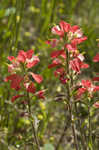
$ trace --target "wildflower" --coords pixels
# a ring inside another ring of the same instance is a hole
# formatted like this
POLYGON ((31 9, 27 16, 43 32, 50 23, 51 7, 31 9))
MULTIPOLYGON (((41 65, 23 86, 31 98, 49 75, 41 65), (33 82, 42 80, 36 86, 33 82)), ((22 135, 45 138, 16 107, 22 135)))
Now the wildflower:
POLYGON ((95 57, 93 59, 94 62, 99 62, 99 53, 97 53, 95 57))
POLYGON ((55 72, 54 73, 54 74, 57 78, 58 75, 62 75, 65 71, 64 68, 57 68, 55 72))
POLYGON ((77 98, 79 98, 86 92, 86 88, 82 87, 83 88, 79 88, 77 92, 77 98))
POLYGON ((66 44, 66 49, 67 47, 68 51, 72 52, 76 52, 77 48, 77 45, 74 43, 69 43, 71 44, 66 44))
POLYGON ((95 77, 94 76, 93 81, 99 81, 99 77, 95 77))
POLYGON ((25 52, 22 50, 20 50, 17 57, 17 61, 19 62, 26 63, 26 67, 29 68, 33 67, 40 61, 38 57, 33 55, 34 53, 34 51, 33 50, 29 50, 26 52, 25 52))
POLYGON ((94 92, 99 91, 99 86, 95 86, 93 90, 94 92))
POLYGON ((11 102, 13 102, 17 99, 24 96, 25 95, 15 95, 17 96, 13 96, 11 100, 11 102))
POLYGON ((99 108, 99 102, 95 102, 97 103, 93 103, 95 104, 93 105, 95 108, 99 108))
POLYGON ((54 27, 53 27, 51 31, 53 32, 51 33, 58 35, 62 37, 64 36, 64 31, 62 30, 61 29, 58 25, 54 27))
POLYGON ((30 83, 25 84, 27 91, 27 92, 34 93, 35 93, 36 89, 33 82, 32 83, 28 84, 30 83))
POLYGON ((41 90, 37 92, 37 97, 41 99, 45 99, 44 92, 44 90, 41 90))
POLYGON ((60 25, 59 23, 60 26, 58 26, 58 25, 53 27, 52 29, 52 33, 60 36, 61 37, 63 37, 65 32, 66 34, 70 29, 70 24, 67 23, 63 21, 60 21, 60 25))
POLYGON ((97 86, 93 85, 91 81, 89 80, 82 80, 80 84, 82 87, 78 89, 77 94, 78 99, 79 98, 86 92, 88 92, 88 94, 91 98, 93 96, 94 92, 95 92, 99 91, 99 86, 97 86))
MULTIPOLYGON (((26 52, 25 52, 22 50, 21 49, 18 53, 18 56, 16 58, 13 56, 9 56, 8 58, 11 63, 11 64, 8 65, 8 70, 10 74, 10 75, 5 78, 5 82, 11 81, 11 88, 15 89, 17 91, 21 89, 23 90, 23 89, 27 91, 25 92, 33 93, 33 95, 36 91, 36 88, 33 81, 32 80, 30 76, 31 75, 34 80, 35 81, 40 84, 41 83, 43 79, 42 76, 28 71, 29 68, 33 67, 40 61, 38 57, 34 55, 34 51, 33 50, 29 50, 26 52), (24 73, 23 70, 23 66, 24 68, 24 73)), ((13 96, 11 100, 13 102, 18 98, 23 96, 19 94, 20 95, 13 96)), ((44 98, 43 95, 43 93, 39 93, 39 98, 44 98)))
POLYGON ((47 40, 46 43, 46 44, 50 44, 52 47, 52 48, 56 47, 59 42, 59 40, 57 39, 49 39, 51 40, 47 40))
POLYGON ((41 83, 43 79, 41 75, 35 74, 31 72, 32 73, 30 73, 35 81, 40 84, 41 83))
POLYGON ((52 52, 51 54, 51 58, 55 58, 59 56, 63 56, 63 54, 65 58, 66 56, 64 49, 62 50, 57 50, 52 52))
POLYGON ((53 63, 48 66, 49 69, 60 65, 62 64, 62 61, 58 58, 57 58, 51 62, 53 63))
POLYGON ((10 75, 5 78, 5 82, 8 82, 6 81, 11 80, 11 88, 15 89, 16 91, 20 89, 21 88, 20 84, 23 79, 24 78, 17 74, 13 74, 11 75, 10 75))

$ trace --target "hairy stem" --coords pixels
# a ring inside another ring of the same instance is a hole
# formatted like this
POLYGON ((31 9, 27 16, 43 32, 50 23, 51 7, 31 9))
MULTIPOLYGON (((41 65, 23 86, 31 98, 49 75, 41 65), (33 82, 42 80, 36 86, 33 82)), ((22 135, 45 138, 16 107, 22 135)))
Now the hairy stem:
MULTIPOLYGON (((78 150, 77 138, 75 129, 75 125, 73 120, 73 116, 72 107, 71 99, 70 96, 71 98, 70 93, 70 83, 68 80, 67 85, 67 97, 66 97, 68 100, 69 111, 71 123, 72 131, 74 139, 74 143, 76 150, 78 150)), ((70 76, 69 69, 69 61, 70 57, 69 59, 69 53, 67 49, 66 50, 66 72, 67 76, 71 77, 70 76)))
MULTIPOLYGON (((30 100, 29 95, 27 92, 28 104, 28 108, 29 116, 32 128, 32 132, 35 140, 36 146, 37 144, 37 149, 40 150, 40 146, 39 142, 36 131, 33 121, 31 120, 32 116, 31 108, 30 104, 30 100)), ((32 149, 34 150, 34 148, 32 149)))
MULTIPOLYGON (((83 147, 83 150, 87 150, 86 139, 84 132, 82 129, 80 119, 78 116, 79 112, 78 114, 77 102, 76 104, 75 102, 74 107, 77 119, 77 126, 80 134, 82 147, 83 147)), ((73 88, 74 82, 73 77, 71 72, 70 78, 71 76, 71 85, 73 88)), ((73 98, 74 101, 74 96, 72 96, 73 98)))
POLYGON ((69 110, 71 123, 72 131, 74 139, 74 143, 76 150, 80 150, 78 149, 77 138, 75 130, 75 125, 73 119, 72 111, 72 107, 69 102, 69 106, 68 104, 69 108, 69 110))
POLYGON ((89 128, 89 136, 88 134, 89 138, 89 143, 91 146, 89 146, 89 150, 92 150, 92 145, 93 145, 92 142, 92 136, 91 132, 92 134, 91 127, 91 121, 90 110, 90 106, 88 106, 88 111, 89 115, 88 116, 89 128))

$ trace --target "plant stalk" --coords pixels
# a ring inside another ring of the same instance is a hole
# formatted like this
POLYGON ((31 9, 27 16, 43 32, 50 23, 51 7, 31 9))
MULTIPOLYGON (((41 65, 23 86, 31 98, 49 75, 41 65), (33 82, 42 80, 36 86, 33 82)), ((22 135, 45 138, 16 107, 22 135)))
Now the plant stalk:
POLYGON ((68 107, 69 105, 69 110, 71 123, 72 131, 74 139, 74 143, 76 150, 79 150, 77 142, 77 138, 75 130, 75 126, 72 113, 72 107, 69 102, 68 107))
MULTIPOLYGON (((77 138, 76 134, 74 120, 73 119, 72 106, 71 100, 70 96, 71 98, 70 93, 70 84, 68 80, 67 85, 67 95, 68 103, 70 118, 71 122, 71 126, 74 139, 74 143, 76 150, 80 150, 78 148, 77 138)), ((67 49, 65 49, 66 51, 66 72, 67 76, 71 77, 70 76, 69 69, 69 61, 70 57, 69 59, 69 53, 67 49)))
MULTIPOLYGON (((31 120, 32 116, 31 108, 30 104, 30 100, 29 95, 27 92, 28 104, 28 108, 29 116, 32 128, 32 132, 35 140, 36 146, 37 144, 37 149, 40 150, 40 146, 39 142, 36 131, 33 121, 31 120)), ((34 150, 34 148, 32 149, 34 150)))
POLYGON ((89 145, 89 150, 92 150, 93 145, 92 142, 92 136, 91 125, 91 121, 90 110, 90 106, 88 106, 88 111, 89 115, 88 116, 89 128, 89 136, 88 134, 89 138, 89 142, 90 146, 89 145))
MULTIPOLYGON (((74 106, 75 111, 77 119, 77 125, 79 126, 77 126, 80 133, 81 141, 81 145, 82 143, 83 150, 87 150, 86 139, 85 138, 84 131, 82 131, 81 122, 80 123, 80 118, 77 117, 78 113, 77 103, 75 103, 74 106)), ((71 85, 73 88, 74 81, 73 83, 72 73, 71 75, 71 85)), ((74 100, 74 95, 73 98, 74 100)))

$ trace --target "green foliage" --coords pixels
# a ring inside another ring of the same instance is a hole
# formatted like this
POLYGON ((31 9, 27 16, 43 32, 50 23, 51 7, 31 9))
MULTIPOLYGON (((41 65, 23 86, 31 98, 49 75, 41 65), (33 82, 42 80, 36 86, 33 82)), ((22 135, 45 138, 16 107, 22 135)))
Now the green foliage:
MULTIPOLYGON (((1 0, 0 3, 0 150, 31 150, 32 148, 30 141, 32 137, 31 134, 31 129, 29 125, 30 121, 26 118, 19 117, 21 113, 26 111, 26 107, 21 105, 20 102, 20 98, 17 105, 17 103, 11 104, 11 97, 16 93, 11 89, 9 84, 4 82, 5 77, 8 75, 7 66, 8 61, 7 58, 9 56, 16 56, 19 49, 23 49, 26 51, 33 48, 36 54, 40 54, 39 55, 41 62, 33 72, 41 73, 44 79, 41 89, 47 89, 46 94, 46 100, 39 102, 41 101, 35 98, 31 100, 32 109, 32 113, 36 121, 38 130, 38 134, 42 150, 54 150, 60 134, 63 130, 65 117, 64 116, 66 108, 64 107, 63 103, 55 101, 55 96, 63 90, 58 80, 57 81, 53 75, 53 71, 48 69, 49 59, 51 48, 44 42, 51 36, 50 32, 50 28, 55 24, 59 23, 59 21, 63 19, 63 20, 72 24, 80 25, 83 31, 88 38, 88 40, 81 46, 78 48, 82 51, 85 50, 87 63, 93 68, 88 70, 87 69, 87 73, 83 72, 83 76, 93 77, 95 71, 99 70, 98 64, 93 64, 92 60, 94 55, 98 52, 99 48, 97 45, 99 43, 95 40, 99 38, 99 4, 98 0, 41 0, 1 0)), ((96 127, 99 131, 99 110, 95 110, 91 117, 93 124, 95 121, 95 125, 92 126, 92 132, 94 137, 95 143, 95 150, 98 150, 99 146, 99 139, 98 134, 96 131, 96 127)), ((68 129, 59 150, 67 149, 68 150, 73 150, 73 146, 71 134, 71 130, 68 125, 68 129), (64 148, 64 145, 70 145, 68 146, 64 148)), ((79 115, 81 118, 81 122, 85 121, 82 128, 86 129, 86 116, 88 116, 88 110, 84 104, 78 104, 81 109, 79 115)), ((68 122, 68 113, 66 113, 67 119, 66 121, 68 122)), ((91 142, 89 144, 90 149, 92 149, 91 142)), ((37 85, 37 89, 40 89, 39 85, 37 85)), ((97 98, 92 101, 96 102, 97 98)), ((97 97, 99 96, 97 93, 97 97)))

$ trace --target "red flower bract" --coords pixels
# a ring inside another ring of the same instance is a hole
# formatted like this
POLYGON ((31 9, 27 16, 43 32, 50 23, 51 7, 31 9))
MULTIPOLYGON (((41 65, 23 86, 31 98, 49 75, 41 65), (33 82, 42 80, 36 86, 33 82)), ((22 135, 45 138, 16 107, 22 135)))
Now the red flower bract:
POLYGON ((12 62, 16 60, 14 56, 8 56, 8 60, 10 60, 12 62))
POLYGON ((52 47, 52 48, 56 47, 59 41, 58 39, 50 39, 52 40, 48 40, 47 39, 46 44, 50 44, 52 47))
POLYGON ((35 67, 34 66, 40 61, 39 58, 37 56, 34 56, 30 59, 26 59, 27 65, 26 64, 27 68, 35 67))
POLYGON ((68 25, 68 23, 64 21, 60 21, 60 26, 62 31, 66 32, 70 32, 69 31, 71 27, 69 23, 68 25))
POLYGON ((57 59, 53 60, 52 65, 51 63, 48 67, 49 69, 55 67, 59 65, 61 65, 62 61, 60 59, 56 58, 57 59))
POLYGON ((6 81, 11 80, 11 88, 16 89, 14 90, 19 90, 21 88, 20 85, 20 84, 23 79, 23 77, 20 77, 22 76, 15 74, 13 74, 11 75, 7 77, 6 77, 5 81, 8 82, 6 81))
POLYGON ((96 102, 96 104, 95 102, 93 106, 97 108, 99 108, 99 102, 96 102))
POLYGON ((20 62, 24 63, 26 60, 26 52, 25 52, 22 50, 20 50, 17 57, 17 61, 20 62))
POLYGON ((15 95, 17 96, 13 96, 11 100, 11 102, 13 102, 17 99, 24 96, 25 95, 15 95))
POLYGON ((74 43, 70 43, 72 44, 66 44, 66 49, 67 47, 68 51, 75 52, 77 49, 77 45, 74 43))
POLYGON ((70 30, 70 31, 74 33, 75 32, 79 29, 79 26, 75 25, 71 27, 70 30))
MULTIPOLYGON (((31 81, 34 79, 35 80, 37 83, 41 83, 43 79, 42 76, 31 72, 29 72, 29 68, 33 67, 40 61, 38 57, 38 56, 33 55, 34 53, 34 51, 33 50, 29 50, 25 52, 22 50, 21 49, 18 53, 18 56, 16 58, 13 56, 9 56, 8 58, 11 62, 12 63, 8 65, 8 70, 10 73, 10 75, 5 78, 5 82, 6 82, 10 80, 11 82, 11 88, 15 89, 17 92, 20 88, 23 91, 27 93, 27 92, 35 94, 34 93, 36 92, 36 88, 33 82, 31 81), (33 79, 32 79, 31 79, 30 75, 34 78, 33 79)), ((13 102, 18 98, 23 96, 25 95, 15 95, 17 96, 13 96, 11 100, 13 102)), ((43 93, 41 92, 39 92, 39 96, 40 98, 44 98, 43 93)))
POLYGON ((25 52, 22 50, 20 50, 17 57, 17 61, 20 62, 28 64, 26 65, 28 69, 29 68, 30 68, 34 66, 40 61, 38 57, 37 56, 33 56, 34 52, 33 50, 29 50, 26 52, 25 52))
POLYGON ((26 57, 29 59, 31 59, 34 53, 35 52, 31 49, 32 50, 28 50, 26 53, 26 57))
POLYGON ((35 74, 31 72, 30 74, 31 74, 33 78, 37 83, 41 83, 43 79, 41 75, 35 74))
POLYGON ((81 43, 86 40, 87 40, 87 37, 84 37, 80 38, 75 38, 70 42, 74 45, 75 44, 76 45, 81 43))
POLYGON ((89 80, 82 80, 82 86, 84 86, 86 88, 90 88, 91 86, 91 81, 89 80))
POLYGON ((56 71, 54 73, 55 76, 58 77, 56 76, 61 75, 65 72, 64 68, 60 68, 56 69, 56 71))
POLYGON ((30 83, 26 89, 27 89, 27 92, 34 93, 35 93, 36 89, 34 85, 34 83, 30 83))
POLYGON ((53 51, 51 54, 51 57, 54 58, 55 58, 65 53, 65 51, 63 50, 55 50, 57 51, 53 51))
POLYGON ((99 62, 99 53, 97 53, 95 57, 94 55, 93 61, 95 62, 99 62))
POLYGON ((60 36, 61 37, 65 36, 64 35, 64 33, 70 32, 69 31, 71 27, 69 23, 68 25, 68 23, 64 21, 60 21, 59 25, 60 25, 59 27, 58 25, 53 27, 52 29, 52 33, 60 36))
POLYGON ((41 99, 45 99, 44 92, 44 90, 40 90, 39 92, 38 90, 37 97, 41 99))
POLYGON ((62 30, 61 29, 59 26, 56 26, 52 28, 52 33, 60 36, 61 37, 65 36, 64 35, 64 31, 62 30))
POLYGON ((99 77, 95 77, 94 76, 93 81, 99 81, 99 77))
POLYGON ((77 98, 79 98, 86 92, 86 88, 79 88, 77 92, 77 98))
POLYGON ((85 63, 82 62, 81 67, 82 68, 86 69, 89 68, 89 65, 85 63))
POLYGON ((95 92, 99 91, 99 86, 95 86, 93 90, 95 92))
POLYGON ((75 72, 80 73, 80 71, 82 63, 80 59, 78 58, 76 58, 70 61, 70 66, 75 72))

